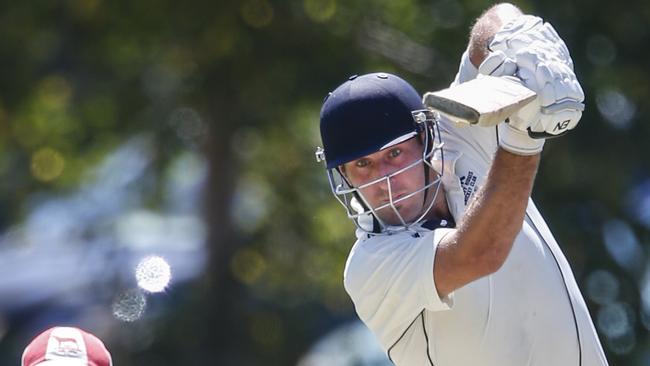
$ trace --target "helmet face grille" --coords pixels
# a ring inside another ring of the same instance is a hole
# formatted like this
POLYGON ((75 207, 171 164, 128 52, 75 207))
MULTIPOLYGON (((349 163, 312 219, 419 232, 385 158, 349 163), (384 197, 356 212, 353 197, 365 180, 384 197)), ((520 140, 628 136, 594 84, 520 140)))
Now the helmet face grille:
MULTIPOLYGON (((440 189, 440 182, 443 172, 438 172, 437 180, 425 181, 422 186, 395 199, 392 194, 391 185, 391 179, 411 169, 434 169, 431 161, 434 155, 442 158, 443 154, 435 154, 442 151, 442 143, 437 132, 437 121, 433 119, 427 119, 421 122, 423 126, 424 146, 422 157, 387 175, 373 180, 356 187, 352 186, 346 178, 337 167, 327 169, 331 190, 339 202, 345 207, 348 216, 360 230, 374 234, 389 234, 410 229, 424 220, 433 207, 440 189), (423 206, 421 211, 416 218, 409 220, 401 215, 396 205, 420 193, 422 191, 431 196, 427 204, 423 206), (361 191, 376 184, 385 184, 388 188, 388 202, 373 208, 361 191), (390 210, 400 220, 398 224, 385 222, 381 219, 383 210, 390 210)), ((429 111, 414 111, 414 115, 419 112, 427 113, 429 111)))
POLYGON ((390 142, 417 130, 417 125, 412 116, 412 111, 424 109, 421 97, 411 85, 397 76, 383 73, 375 73, 352 78, 341 85, 329 95, 322 107, 320 119, 320 128, 326 158, 327 168, 331 169, 350 161, 380 150, 390 142))

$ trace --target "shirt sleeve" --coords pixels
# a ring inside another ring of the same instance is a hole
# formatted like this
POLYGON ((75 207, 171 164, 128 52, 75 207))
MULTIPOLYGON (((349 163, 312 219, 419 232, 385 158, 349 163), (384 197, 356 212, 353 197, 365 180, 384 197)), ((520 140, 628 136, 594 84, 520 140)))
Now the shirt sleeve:
POLYGON ((345 288, 354 303, 357 313, 361 319, 377 336, 381 344, 386 350, 402 335, 417 316, 425 309, 432 311, 442 311, 450 309, 453 305, 453 294, 441 299, 438 295, 434 281, 433 270, 436 248, 442 238, 455 229, 441 229, 420 233, 420 237, 413 237, 411 233, 405 232, 388 236, 374 236, 356 243, 348 259, 346 266, 344 280, 345 288))
MULTIPOLYGON (((438 125, 444 147, 445 154, 450 153, 460 154, 462 152, 463 158, 458 160, 461 167, 458 171, 463 171, 462 166, 468 162, 474 166, 466 168, 482 175, 486 174, 492 162, 493 157, 498 147, 498 135, 496 126, 488 127, 479 126, 459 125, 454 123, 443 116, 438 125)), ((469 58, 469 53, 466 49, 461 58, 458 71, 451 85, 454 86, 471 80, 476 78, 478 74, 478 69, 474 66, 469 58)), ((440 153, 436 153, 433 160, 440 159, 440 153)))
POLYGON ((457 85, 468 81, 473 79, 477 77, 478 73, 478 69, 474 66, 470 60, 468 50, 465 50, 462 56, 458 71, 452 85, 457 85))

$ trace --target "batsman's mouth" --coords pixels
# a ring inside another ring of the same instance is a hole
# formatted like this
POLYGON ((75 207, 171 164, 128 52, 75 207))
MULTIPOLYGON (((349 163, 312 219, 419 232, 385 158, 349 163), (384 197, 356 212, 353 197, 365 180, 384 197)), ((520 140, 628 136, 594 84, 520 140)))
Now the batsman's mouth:
MULTIPOLYGON (((407 193, 402 193, 398 194, 393 194, 392 197, 392 201, 394 202, 407 195, 405 194, 407 193)), ((382 201, 382 203, 389 203, 391 200, 391 198, 389 197, 385 197, 382 201)))
POLYGON ((377 210, 380 211, 389 211, 393 209, 393 208, 398 211, 399 211, 404 207, 405 203, 404 201, 396 202, 397 201, 404 195, 401 195, 396 197, 392 199, 392 205, 390 200, 384 200, 379 203, 377 210))

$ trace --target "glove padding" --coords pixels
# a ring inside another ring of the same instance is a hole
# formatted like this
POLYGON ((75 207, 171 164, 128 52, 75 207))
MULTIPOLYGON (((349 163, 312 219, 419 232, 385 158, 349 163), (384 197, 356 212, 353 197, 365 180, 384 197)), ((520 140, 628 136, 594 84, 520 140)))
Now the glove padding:
POLYGON ((542 19, 538 17, 530 15, 523 15, 505 24, 495 35, 489 46, 491 52, 500 50, 506 53, 512 59, 517 51, 530 45, 534 42, 539 42, 550 46, 544 56, 548 58, 552 58, 565 63, 573 70, 573 63, 568 49, 565 43, 559 36, 550 23, 544 23, 542 19))
POLYGON ((524 85, 537 93, 536 99, 509 118, 507 128, 499 126, 501 140, 516 136, 512 142, 502 142, 502 146, 512 152, 525 155, 533 154, 541 151, 544 142, 534 141, 526 141, 521 134, 510 134, 507 130, 511 129, 527 133, 529 140, 560 136, 574 128, 580 120, 584 106, 584 93, 573 71, 573 63, 565 45, 550 24, 542 22, 540 18, 529 16, 521 16, 503 27, 495 36, 490 46, 492 51, 479 67, 479 74, 497 76, 514 75, 520 79, 524 85))

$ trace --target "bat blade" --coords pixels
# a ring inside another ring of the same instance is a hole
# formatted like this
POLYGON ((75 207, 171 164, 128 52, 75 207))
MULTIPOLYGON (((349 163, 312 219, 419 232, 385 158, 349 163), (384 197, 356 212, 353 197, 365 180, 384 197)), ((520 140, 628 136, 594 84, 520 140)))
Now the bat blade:
POLYGON ((536 98, 536 93, 525 87, 519 79, 511 77, 482 76, 470 81, 438 91, 425 93, 423 99, 425 106, 441 113, 456 123, 483 126, 493 126, 503 121, 536 98))

